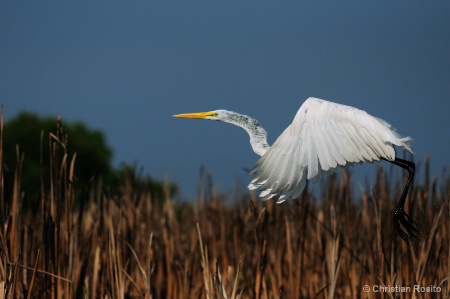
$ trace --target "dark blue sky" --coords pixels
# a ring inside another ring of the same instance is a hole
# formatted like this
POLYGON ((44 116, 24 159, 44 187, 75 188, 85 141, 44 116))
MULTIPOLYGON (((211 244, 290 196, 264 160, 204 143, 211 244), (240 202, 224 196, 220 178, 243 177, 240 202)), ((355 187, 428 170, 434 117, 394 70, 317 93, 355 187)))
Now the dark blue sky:
MULTIPOLYGON (((15 1, 5 0, 0 2, 0 101, 5 107, 5 118, 10 119, 24 109, 44 115, 59 115, 66 121, 80 120, 106 134, 108 142, 115 152, 114 163, 129 162, 144 167, 144 172, 160 180, 165 176, 180 183, 182 195, 193 195, 199 166, 206 165, 220 190, 232 193, 236 180, 245 187, 250 179, 242 169, 251 168, 258 158, 251 149, 246 133, 239 128, 217 122, 175 119, 170 116, 177 113, 220 109, 232 110, 257 118, 267 130, 270 143, 289 125, 299 107, 307 97, 314 96, 360 108, 391 123, 401 135, 412 135, 416 161, 422 160, 426 153, 431 153, 432 171, 440 176, 450 161, 450 1, 139 1, 15 1)), ((364 176, 373 175, 375 167, 357 167, 355 181, 364 181, 364 176)))

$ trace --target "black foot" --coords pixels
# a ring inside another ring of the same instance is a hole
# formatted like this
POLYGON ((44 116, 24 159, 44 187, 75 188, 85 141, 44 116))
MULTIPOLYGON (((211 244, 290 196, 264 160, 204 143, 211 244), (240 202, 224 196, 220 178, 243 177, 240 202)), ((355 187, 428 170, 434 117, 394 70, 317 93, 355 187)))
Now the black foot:
POLYGON ((400 208, 395 211, 394 216, 394 228, 401 238, 405 241, 408 246, 410 246, 410 241, 415 241, 420 233, 421 232, 417 229, 417 225, 415 221, 403 211, 404 210, 400 208), (400 227, 400 223, 403 226, 406 231, 406 232, 400 227))

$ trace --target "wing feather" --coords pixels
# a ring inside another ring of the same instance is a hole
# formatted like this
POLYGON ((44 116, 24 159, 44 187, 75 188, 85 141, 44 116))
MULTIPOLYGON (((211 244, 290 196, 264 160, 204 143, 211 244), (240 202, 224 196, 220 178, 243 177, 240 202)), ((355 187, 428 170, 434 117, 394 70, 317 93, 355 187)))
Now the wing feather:
POLYGON ((348 160, 349 161, 353 160, 353 157, 348 154, 352 152, 350 148, 350 143, 349 141, 343 142, 339 142, 339 140, 342 140, 343 135, 338 126, 336 126, 336 122, 332 119, 327 123, 329 127, 328 134, 328 135, 330 139, 331 143, 337 146, 337 151, 334 152, 334 157, 339 165, 346 165, 348 160))
POLYGON ((277 182, 275 187, 270 193, 277 194, 282 193, 279 200, 283 200, 287 193, 282 191, 288 191, 290 188, 285 188, 293 184, 296 184, 298 175, 298 170, 296 165, 298 165, 298 159, 300 156, 298 152, 301 148, 298 143, 298 139, 291 139, 292 141, 289 146, 290 149, 286 152, 289 153, 292 151, 292 155, 284 155, 283 158, 282 164, 280 167, 281 176, 280 173, 275 174, 278 176, 275 179, 281 178, 277 182), (288 159, 292 156, 292 160, 288 159))
POLYGON ((309 98, 301 106, 292 123, 278 138, 251 170, 254 176, 249 186, 250 189, 261 189, 260 196, 264 199, 278 197, 278 202, 297 197, 301 194, 308 180, 319 180, 324 172, 329 173, 334 172, 336 168, 357 163, 378 161, 382 158, 393 160, 395 156, 394 145, 399 146, 412 153, 408 143, 412 139, 408 137, 401 138, 389 124, 383 120, 374 117, 359 109, 314 98, 309 98))

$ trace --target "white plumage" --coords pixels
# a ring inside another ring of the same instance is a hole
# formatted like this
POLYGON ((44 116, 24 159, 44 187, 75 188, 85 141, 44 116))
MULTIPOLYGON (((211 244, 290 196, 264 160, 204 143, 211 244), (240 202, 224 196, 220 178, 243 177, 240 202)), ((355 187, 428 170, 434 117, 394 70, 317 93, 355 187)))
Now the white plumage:
POLYGON ((380 161, 381 157, 392 162, 395 158, 395 150, 393 145, 400 146, 412 153, 408 143, 412 138, 401 138, 387 122, 372 116, 361 110, 351 107, 330 102, 315 98, 308 98, 300 108, 291 124, 278 138, 275 142, 263 155, 250 172, 255 174, 248 189, 261 189, 260 196, 266 200, 279 195, 278 201, 299 197, 306 184, 306 179, 320 179, 323 172, 332 173, 336 168, 356 163, 380 161))

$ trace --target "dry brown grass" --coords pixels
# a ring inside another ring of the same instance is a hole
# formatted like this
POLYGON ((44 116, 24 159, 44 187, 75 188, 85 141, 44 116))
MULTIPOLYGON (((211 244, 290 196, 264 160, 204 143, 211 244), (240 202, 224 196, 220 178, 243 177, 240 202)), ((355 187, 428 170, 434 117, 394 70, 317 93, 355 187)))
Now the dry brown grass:
POLYGON ((285 204, 259 201, 254 194, 237 195, 231 203, 226 201, 207 184, 199 184, 199 194, 205 194, 205 198, 193 204, 173 201, 168 193, 162 203, 152 198, 149 191, 136 190, 129 179, 122 180, 119 194, 110 194, 98 186, 80 194, 78 199, 72 183, 76 157, 67 156, 66 137, 59 128, 51 138, 51 177, 43 177, 42 189, 40 210, 31 212, 22 211, 21 204, 26 196, 26 186, 21 186, 21 165, 27 161, 18 147, 13 197, 4 199, 2 172, 0 171, 1 186, 0 275, 0 298, 265 298, 449 298, 450 256, 450 189, 449 178, 431 178, 428 174, 428 158, 423 165, 423 182, 416 181, 408 196, 406 209, 420 226, 421 238, 409 248, 393 231, 392 215, 403 185, 401 178, 389 175, 381 168, 377 169, 376 180, 370 191, 362 191, 362 201, 351 199, 351 179, 347 173, 331 178, 324 187, 323 197, 317 198, 305 191, 301 198, 285 204), (412 287, 410 292, 374 292, 373 286, 412 287), (440 287, 440 292, 414 293, 414 285, 440 287), (365 284, 373 289, 364 293, 365 284))

